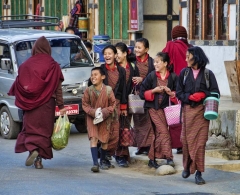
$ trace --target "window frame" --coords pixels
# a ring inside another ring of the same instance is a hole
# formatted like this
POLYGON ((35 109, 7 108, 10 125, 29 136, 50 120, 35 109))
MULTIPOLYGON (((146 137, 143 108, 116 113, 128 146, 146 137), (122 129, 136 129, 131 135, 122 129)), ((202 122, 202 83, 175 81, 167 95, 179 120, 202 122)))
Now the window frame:
POLYGON ((211 35, 208 35, 208 4, 209 0, 204 0, 200 1, 199 20, 199 33, 198 31, 199 36, 196 36, 195 32, 196 30, 196 6, 197 0, 188 0, 189 6, 189 25, 188 23, 189 29, 189 39, 192 40, 229 40, 229 34, 228 36, 229 26, 229 4, 227 0, 226 2, 228 6, 227 10, 227 14, 226 33, 224 36, 223 31, 223 11, 222 9, 225 2, 224 1, 226 0, 213 0, 213 4, 212 21, 212 31, 211 35))

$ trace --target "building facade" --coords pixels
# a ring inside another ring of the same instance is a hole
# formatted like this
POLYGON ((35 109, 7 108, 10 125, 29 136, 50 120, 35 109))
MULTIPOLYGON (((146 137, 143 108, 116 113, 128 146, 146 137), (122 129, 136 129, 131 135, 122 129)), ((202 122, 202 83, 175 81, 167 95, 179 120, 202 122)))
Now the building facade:
POLYGON ((228 96, 232 96, 233 101, 240 102, 239 83, 239 76, 238 71, 239 67, 238 62, 240 54, 239 49, 239 0, 185 0, 180 2, 180 23, 188 29, 189 39, 191 44, 201 46, 206 53, 210 61, 208 68, 212 70, 215 74, 220 88, 221 95, 228 96))

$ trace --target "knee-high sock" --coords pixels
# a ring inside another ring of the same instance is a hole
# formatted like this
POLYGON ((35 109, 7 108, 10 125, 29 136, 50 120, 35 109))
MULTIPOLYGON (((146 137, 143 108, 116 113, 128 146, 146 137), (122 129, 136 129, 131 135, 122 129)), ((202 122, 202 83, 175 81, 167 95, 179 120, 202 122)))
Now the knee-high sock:
POLYGON ((93 162, 94 165, 98 165, 98 151, 97 147, 91 147, 91 151, 93 162))
POLYGON ((103 161, 101 160, 105 160, 106 156, 106 152, 108 151, 101 148, 101 156, 100 160, 103 161))

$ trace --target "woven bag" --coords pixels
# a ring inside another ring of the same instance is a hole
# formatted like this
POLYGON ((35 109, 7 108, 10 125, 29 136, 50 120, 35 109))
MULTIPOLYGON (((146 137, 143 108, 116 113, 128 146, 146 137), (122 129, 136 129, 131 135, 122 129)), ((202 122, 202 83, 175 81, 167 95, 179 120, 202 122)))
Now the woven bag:
POLYGON ((179 124, 180 124, 180 119, 181 105, 180 101, 177 102, 179 103, 175 105, 171 105, 170 96, 169 99, 169 106, 165 108, 164 109, 165 116, 167 121, 168 126, 179 124))
POLYGON ((144 114, 144 106, 145 100, 142 100, 139 95, 129 94, 128 99, 129 113, 132 114, 144 114))
POLYGON ((134 147, 136 146, 135 137, 135 133, 133 128, 131 127, 130 122, 129 122, 127 117, 125 116, 121 116, 120 119, 120 146, 128 147, 130 146, 134 146, 134 147))

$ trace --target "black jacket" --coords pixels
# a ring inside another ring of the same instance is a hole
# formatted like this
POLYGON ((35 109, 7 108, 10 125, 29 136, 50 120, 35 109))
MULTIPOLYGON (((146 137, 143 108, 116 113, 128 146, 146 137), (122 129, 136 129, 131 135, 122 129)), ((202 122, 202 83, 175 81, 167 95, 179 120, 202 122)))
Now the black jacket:
MULTIPOLYGON (((148 75, 143 82, 140 88, 140 95, 141 99, 144 99, 144 92, 148 90, 155 89, 153 88, 157 87, 157 79, 156 72, 155 70, 148 74, 148 75)), ((164 93, 163 98, 161 105, 159 105, 158 98, 158 93, 155 93, 154 96, 154 100, 152 101, 145 101, 145 103, 144 107, 147 108, 154 108, 155 110, 162 109, 168 106, 169 104, 169 95, 166 93, 164 93)), ((177 81, 178 79, 176 74, 171 72, 168 78, 168 83, 167 87, 174 91, 176 90, 177 81)))
POLYGON ((133 87, 133 85, 132 78, 135 77, 139 76, 139 70, 137 66, 132 62, 133 63, 129 63, 130 69, 130 74, 129 79, 126 85, 126 95, 129 96, 127 95, 131 94, 133 87))
MULTIPOLYGON (((114 90, 114 94, 116 99, 120 100, 120 104, 127 104, 126 87, 126 74, 125 69, 117 64, 117 69, 119 73, 119 77, 115 88, 114 90)), ((105 71, 106 77, 103 82, 104 82, 105 85, 108 85, 108 76, 107 72, 108 72, 106 68, 105 64, 101 64, 101 68, 105 71)))
POLYGON ((184 75, 187 68, 185 68, 180 72, 180 74, 177 86, 176 95, 179 100, 181 100, 181 101, 183 105, 185 104, 192 105, 193 107, 203 103, 203 100, 199 102, 195 102, 188 99, 190 95, 196 92, 204 92, 206 95, 206 97, 212 96, 211 93, 211 92, 215 92, 219 94, 220 97, 220 92, 218 86, 215 76, 211 70, 209 70, 209 88, 207 88, 206 81, 204 74, 204 68, 201 69, 195 81, 193 74, 193 73, 191 68, 188 68, 189 70, 189 72, 187 76, 185 82, 185 86, 183 82, 184 80, 184 75))

